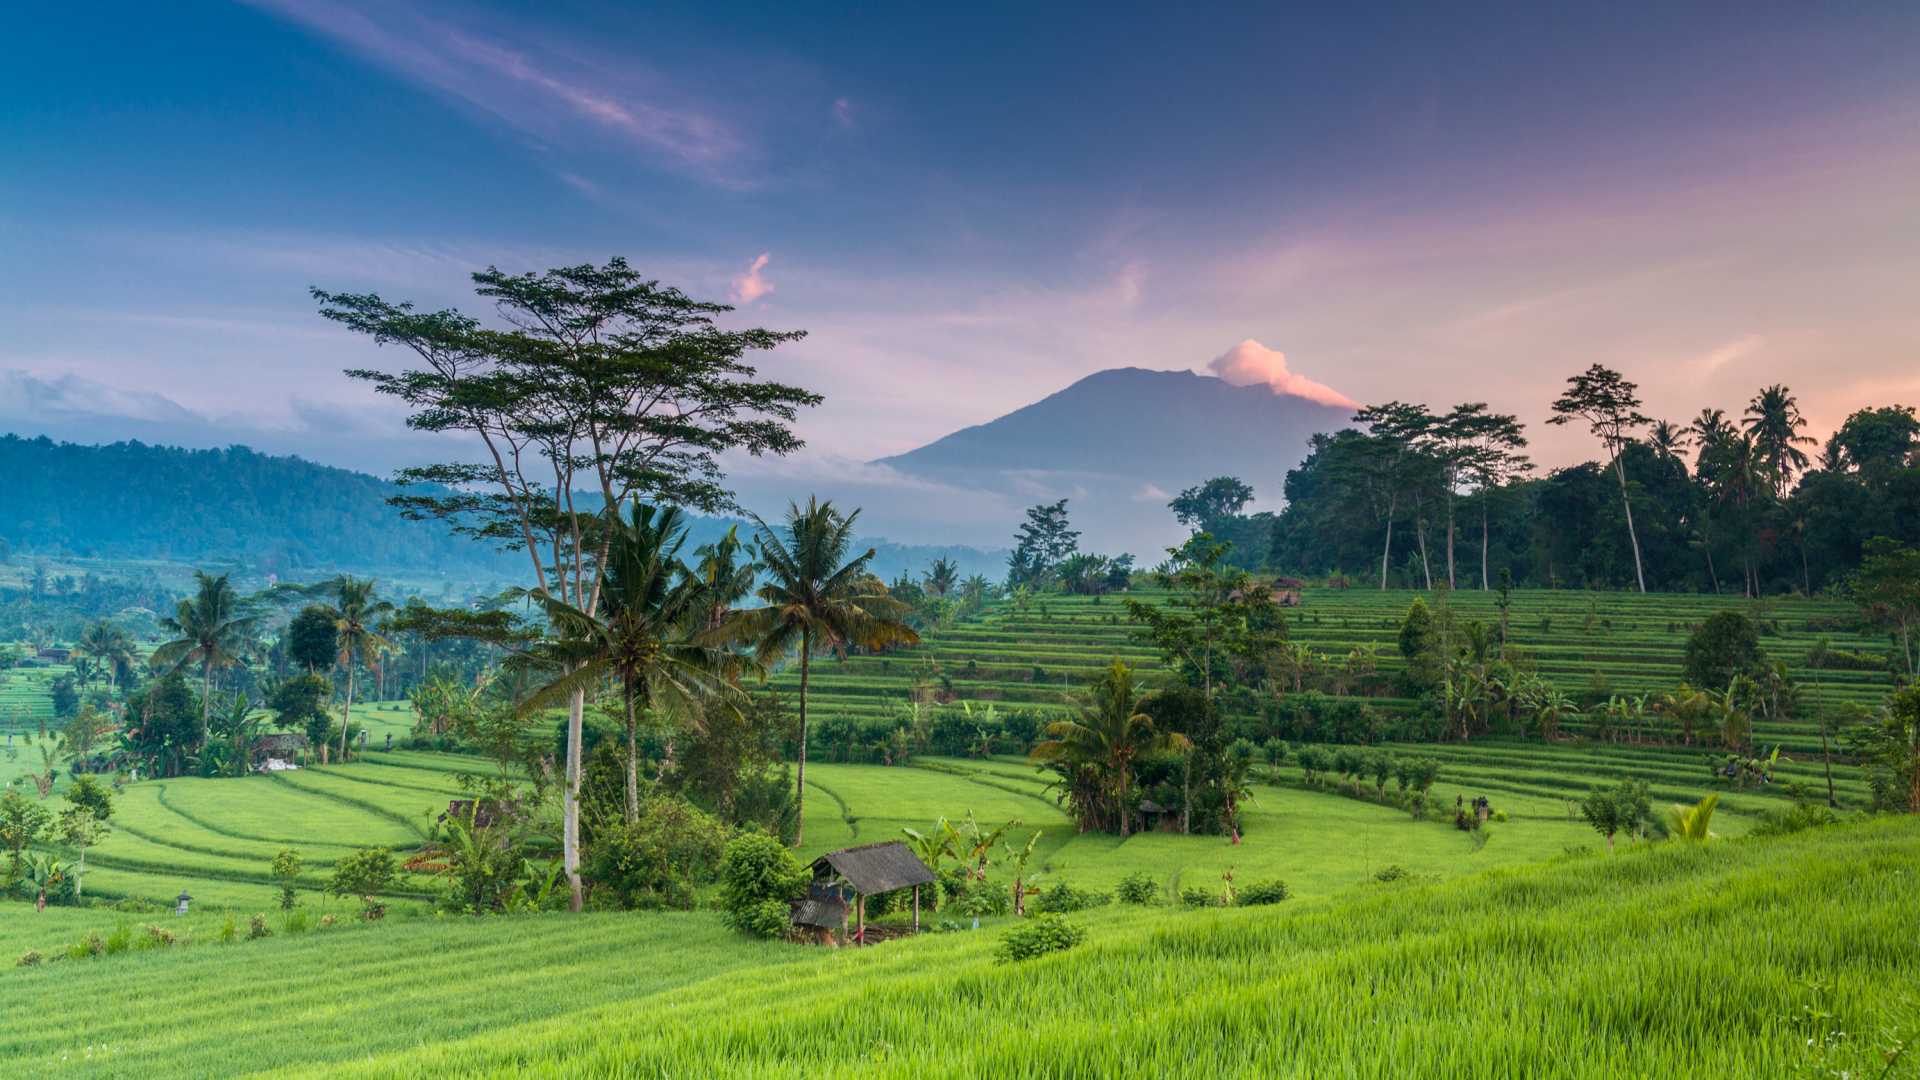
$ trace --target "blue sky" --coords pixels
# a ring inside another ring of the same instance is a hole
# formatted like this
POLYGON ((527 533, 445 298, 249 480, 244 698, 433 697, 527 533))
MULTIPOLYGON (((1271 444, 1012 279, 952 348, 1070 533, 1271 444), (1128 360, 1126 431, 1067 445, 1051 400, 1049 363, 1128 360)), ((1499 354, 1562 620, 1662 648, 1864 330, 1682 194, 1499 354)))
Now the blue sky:
MULTIPOLYGON (((378 470, 420 453, 387 411, 337 374, 370 354, 313 315, 305 288, 370 289, 432 305, 467 303, 465 273, 489 263, 524 270, 618 254, 697 294, 737 300, 740 319, 811 332, 771 368, 830 396, 804 429, 813 447, 780 481, 885 485, 857 464, 991 418, 1107 366, 1203 369, 1243 341, 1260 342, 1253 378, 1308 379, 1350 399, 1487 400, 1537 423, 1563 377, 1597 359, 1640 379, 1660 416, 1739 406, 1763 382, 1790 382, 1818 427, 1866 401, 1920 400, 1920 63, 1920 9, 1910 4, 1594 7, 1416 5, 1348 10, 1025 5, 908 12, 798 7, 264 2, 63 6, 14 20, 0 66, 0 426, 103 441, 130 435, 255 445, 378 470)), ((1553 464, 1584 451, 1574 434, 1539 430, 1541 457, 1553 464)), ((1005 509, 941 498, 949 515, 993 517, 1005 509)))

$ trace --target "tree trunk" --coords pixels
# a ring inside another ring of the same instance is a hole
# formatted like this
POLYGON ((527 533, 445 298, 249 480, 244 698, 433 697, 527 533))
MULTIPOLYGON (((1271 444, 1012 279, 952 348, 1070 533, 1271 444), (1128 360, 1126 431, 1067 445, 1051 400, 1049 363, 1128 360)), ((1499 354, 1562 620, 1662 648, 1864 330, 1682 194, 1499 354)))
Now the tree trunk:
POLYGON ((582 774, 582 740, 585 690, 577 689, 570 694, 563 799, 563 867, 570 884, 570 911, 577 913, 583 909, 584 897, 580 872, 579 797, 582 774))
POLYGON ((1642 595, 1647 592, 1644 577, 1641 553, 1633 520, 1626 478, 1624 472, 1624 463, 1617 450, 1614 456, 1615 471, 1619 482, 1635 565, 1637 584, 1642 595))
POLYGON ((1481 567, 1482 587, 1483 591, 1489 591, 1489 540, 1488 513, 1485 495, 1482 499, 1482 530, 1481 547, 1482 563, 1481 567))
POLYGON ((1455 566, 1455 495, 1449 486, 1446 503, 1447 514, 1446 531, 1446 554, 1447 578, 1450 588, 1456 587, 1455 566))
POLYGON ((340 755, 343 764, 348 760, 348 728, 350 723, 355 687, 353 657, 349 655, 346 665, 347 683, 345 704, 341 726, 340 755))
POLYGON ((1119 819, 1119 832, 1122 839, 1126 839, 1130 834, 1130 814, 1127 808, 1126 794, 1128 789, 1128 779, 1126 771, 1123 767, 1119 772, 1118 785, 1119 793, 1116 800, 1119 819))
POLYGON ((1704 546, 1710 577, 1715 594, 1719 594, 1721 590, 1713 558, 1711 538, 1704 538, 1704 546))
POLYGON ((1433 587, 1433 583, 1429 560, 1424 516, 1420 515, 1416 522, 1417 536, 1425 588, 1430 592, 1433 587))
POLYGON ((1385 539, 1381 567, 1380 589, 1384 591, 1387 587, 1388 572, 1392 540, 1394 516, 1397 501, 1397 497, 1390 497, 1387 515, 1385 539))
POLYGON ((637 747, 637 728, 634 704, 634 693, 630 687, 624 693, 627 761, 626 766, 626 796, 625 823, 630 826, 637 824, 639 803, 638 796, 637 747))
POLYGON ((203 754, 210 730, 210 713, 212 661, 210 657, 203 665, 202 720, 200 732, 200 744, 203 754))
POLYGON ((796 794, 796 819, 794 844, 796 848, 801 846, 804 832, 804 798, 805 770, 808 748, 808 698, 810 674, 810 655, 811 635, 810 630, 803 629, 800 656, 801 675, 799 716, 800 722, 799 743, 797 753, 796 794))

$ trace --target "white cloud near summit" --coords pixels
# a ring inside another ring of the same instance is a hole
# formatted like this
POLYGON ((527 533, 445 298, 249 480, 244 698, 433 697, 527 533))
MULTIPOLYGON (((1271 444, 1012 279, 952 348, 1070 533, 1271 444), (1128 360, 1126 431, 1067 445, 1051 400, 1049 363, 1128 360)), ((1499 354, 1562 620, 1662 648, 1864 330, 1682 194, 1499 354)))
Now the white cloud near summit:
POLYGON ((1235 386, 1268 385, 1274 393, 1295 396, 1324 405, 1355 408, 1357 403, 1342 393, 1324 384, 1290 370, 1284 353, 1267 347, 1259 341, 1249 338, 1209 362, 1208 368, 1221 379, 1235 386))

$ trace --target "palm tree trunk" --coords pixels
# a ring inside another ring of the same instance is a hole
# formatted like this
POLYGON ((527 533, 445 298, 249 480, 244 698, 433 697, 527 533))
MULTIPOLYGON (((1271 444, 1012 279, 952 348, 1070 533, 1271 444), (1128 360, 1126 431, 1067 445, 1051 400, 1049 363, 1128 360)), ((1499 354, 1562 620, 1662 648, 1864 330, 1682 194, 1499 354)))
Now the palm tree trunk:
POLYGON ((630 826, 637 823, 639 803, 638 796, 637 747, 637 730, 633 687, 627 686, 624 693, 627 759, 626 764, 626 803, 625 822, 630 826))
POLYGON ((569 707, 563 800, 563 867, 570 884, 570 910, 576 914, 583 909, 584 897, 580 868, 579 799, 582 771, 582 742, 585 689, 577 689, 569 696, 569 707))
POLYGON ((808 746, 808 702, 810 671, 811 631, 803 628, 800 655, 800 700, 799 713, 800 727, 797 754, 795 847, 799 847, 802 842, 804 827, 804 800, 805 770, 808 746))
POLYGON ((1619 482, 1635 565, 1637 584, 1642 595, 1647 592, 1642 564, 1641 552, 1631 511, 1631 505, 1624 470, 1624 463, 1617 450, 1614 456, 1615 471, 1619 482))
POLYGON ((1431 592, 1433 586, 1432 577, 1428 553, 1424 515, 1417 519, 1416 528, 1424 581, 1426 589, 1431 592))
POLYGON ((1126 803, 1126 795, 1128 788, 1128 779, 1126 770, 1123 765, 1118 771, 1118 796, 1116 801, 1119 818, 1119 832, 1122 839, 1126 839, 1130 834, 1130 816, 1126 803))
POLYGON ((203 751, 208 738, 210 727, 211 673, 213 664, 210 656, 203 665, 202 718, 199 741, 203 751))
POLYGON ((347 760, 348 728, 350 724, 355 688, 353 656, 349 653, 346 663, 347 682, 345 703, 342 720, 339 756, 343 765, 347 760))

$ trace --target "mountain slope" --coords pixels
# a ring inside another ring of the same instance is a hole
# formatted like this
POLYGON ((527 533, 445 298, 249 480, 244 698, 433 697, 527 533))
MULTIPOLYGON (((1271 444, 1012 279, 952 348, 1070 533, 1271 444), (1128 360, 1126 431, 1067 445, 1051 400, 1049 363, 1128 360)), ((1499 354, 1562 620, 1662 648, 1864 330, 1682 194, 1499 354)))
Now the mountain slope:
POLYGON ((1265 385, 1242 387, 1191 372, 1123 368, 1097 372, 1054 394, 990 422, 957 431, 923 447, 878 462, 909 472, 1033 470, 1122 474, 1182 486, 1224 472, 1259 472, 1277 479, 1304 455, 1308 436, 1347 424, 1352 411, 1270 391, 1265 385))
POLYGON ((962 429, 917 449, 875 462, 908 474, 1002 494, 1025 505, 1066 497, 1076 525, 1087 530, 1087 545, 1103 548, 1122 546, 1145 552, 1180 535, 1164 505, 1171 494, 1217 475, 1235 475, 1253 486, 1264 507, 1278 506, 1285 473, 1305 456, 1310 436, 1348 425, 1352 411, 1273 391, 1264 385, 1241 386, 1191 372, 1124 368, 1096 372, 1050 396, 987 423, 962 429))

